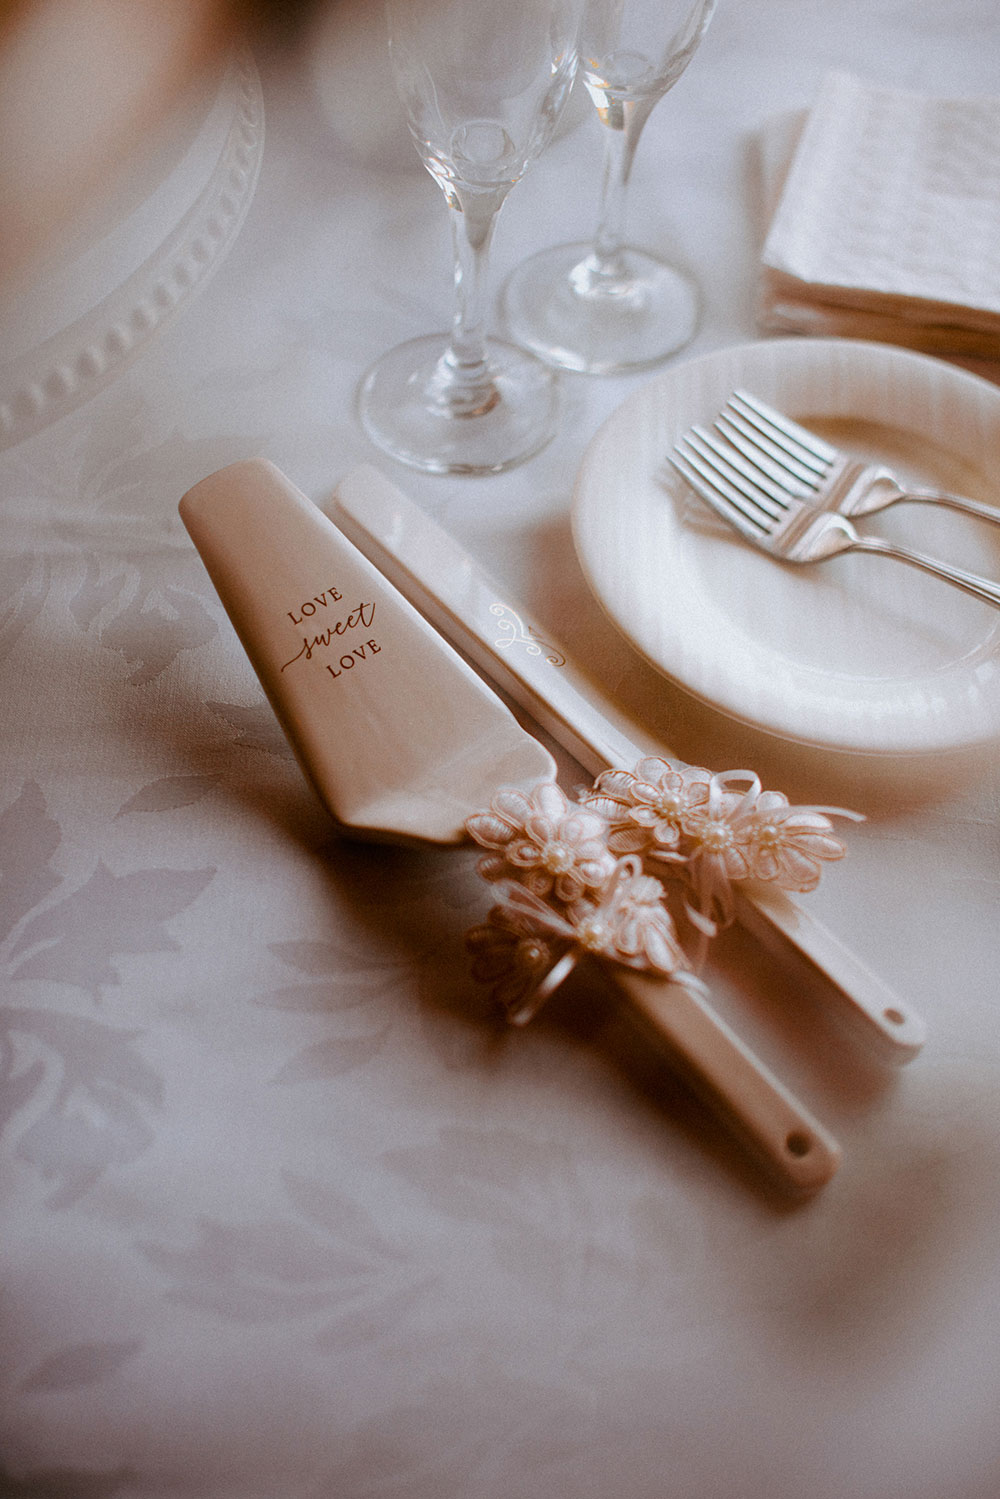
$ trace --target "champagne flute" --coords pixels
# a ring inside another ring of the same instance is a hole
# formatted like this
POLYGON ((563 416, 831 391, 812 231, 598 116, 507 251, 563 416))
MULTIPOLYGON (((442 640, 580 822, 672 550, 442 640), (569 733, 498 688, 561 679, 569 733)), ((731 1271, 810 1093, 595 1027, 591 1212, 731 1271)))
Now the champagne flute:
POLYGON ((536 453, 555 432, 557 394, 553 371, 531 354, 485 334, 488 255, 497 214, 508 193, 549 140, 572 85, 576 67, 581 0, 386 0, 391 63, 411 134, 425 166, 441 188, 450 211, 455 261, 455 306, 451 334, 432 334, 406 342, 381 358, 362 379, 358 412, 368 436, 381 448, 410 466, 441 473, 480 473, 501 471, 536 453))
POLYGON ((504 308, 509 334, 550 363, 581 372, 604 374, 653 365, 685 345, 695 332, 699 308, 698 290, 689 276, 655 256, 625 243, 625 221, 629 178, 638 141, 653 108, 684 72, 709 24, 717 0, 587 0, 581 35, 579 72, 606 130, 604 172, 599 219, 593 243, 556 246, 533 256, 512 273, 504 292, 504 308))

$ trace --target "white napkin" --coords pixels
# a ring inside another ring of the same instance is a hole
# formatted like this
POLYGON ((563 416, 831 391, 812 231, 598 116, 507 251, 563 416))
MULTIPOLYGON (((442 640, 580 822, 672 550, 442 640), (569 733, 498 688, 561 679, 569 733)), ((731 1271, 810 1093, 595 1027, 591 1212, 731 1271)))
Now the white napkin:
POLYGON ((1000 99, 939 99, 874 85, 840 72, 828 74, 809 113, 776 121, 763 133, 761 160, 773 215, 762 256, 760 321, 764 329, 873 338, 924 349, 995 357, 1000 355, 1000 99))

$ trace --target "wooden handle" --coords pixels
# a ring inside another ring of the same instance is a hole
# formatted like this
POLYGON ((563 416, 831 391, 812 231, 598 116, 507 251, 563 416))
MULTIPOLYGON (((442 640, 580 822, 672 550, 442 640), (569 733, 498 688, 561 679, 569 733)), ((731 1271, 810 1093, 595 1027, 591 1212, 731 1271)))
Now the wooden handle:
POLYGON ((837 1142, 714 1011, 706 1000, 688 987, 610 964, 604 970, 648 1028, 652 1028, 693 1090, 735 1131, 769 1171, 796 1193, 810 1193, 827 1184, 838 1168, 841 1153, 837 1142))

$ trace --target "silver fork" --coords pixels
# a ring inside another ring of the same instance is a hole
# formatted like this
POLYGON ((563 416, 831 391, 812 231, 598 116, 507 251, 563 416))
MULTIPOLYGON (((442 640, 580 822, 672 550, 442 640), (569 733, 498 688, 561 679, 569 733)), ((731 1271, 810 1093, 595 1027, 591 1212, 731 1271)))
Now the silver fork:
POLYGON ((845 515, 864 516, 905 500, 943 506, 1000 525, 1000 509, 958 494, 921 487, 904 487, 887 467, 853 458, 745 391, 734 391, 714 426, 736 452, 799 498, 845 515))
POLYGON ((822 561, 846 551, 862 551, 894 558, 948 582, 977 598, 1000 609, 1000 585, 887 540, 859 533, 847 517, 798 498, 739 453, 728 452, 720 441, 703 427, 694 426, 678 440, 667 460, 686 482, 724 520, 752 544, 782 560, 796 564, 822 561))

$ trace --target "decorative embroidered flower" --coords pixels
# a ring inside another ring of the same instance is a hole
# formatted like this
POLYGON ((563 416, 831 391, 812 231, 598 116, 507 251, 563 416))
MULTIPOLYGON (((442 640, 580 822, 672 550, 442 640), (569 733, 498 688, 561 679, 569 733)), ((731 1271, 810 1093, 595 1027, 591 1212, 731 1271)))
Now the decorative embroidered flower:
POLYGON ((487 880, 515 879, 541 898, 550 894, 566 905, 583 897, 586 891, 600 888, 613 872, 616 860, 607 845, 607 825, 597 813, 571 804, 555 782, 543 782, 529 794, 517 789, 504 789, 494 798, 489 811, 475 814, 467 820, 466 828, 475 841, 491 852, 479 863, 479 871, 487 880))
POLYGON ((697 767, 674 767, 660 757, 644 757, 633 772, 614 770, 599 775, 592 793, 585 798, 585 804, 605 817, 610 824, 609 847, 617 854, 676 849, 681 837, 684 816, 708 801, 711 772, 697 767))
POLYGON ((743 845, 750 877, 774 883, 784 889, 803 893, 813 890, 819 882, 822 862, 839 860, 846 855, 846 845, 834 832, 829 817, 817 808, 792 806, 781 792, 764 791, 760 795, 742 830, 743 845))
POLYGON ((695 898, 687 911, 710 928, 731 922, 734 912, 733 884, 751 878, 775 883, 784 889, 807 892, 818 884, 821 861, 839 859, 847 852, 844 843, 835 835, 827 814, 856 818, 857 814, 841 809, 790 805, 784 793, 763 791, 758 776, 746 771, 729 771, 711 777, 708 800, 686 813, 682 822, 687 868, 695 898))
POLYGON ((637 858, 621 858, 601 892, 559 909, 521 884, 509 883, 505 901, 492 907, 485 924, 468 933, 467 943, 474 955, 473 976, 492 985, 494 998, 504 1006, 512 1023, 523 1024, 532 1017, 585 953, 639 969, 688 978, 686 958, 678 942, 672 918, 662 901, 663 889, 658 879, 643 875, 637 858))
POLYGON ((567 913, 576 930, 578 941, 590 951, 633 967, 652 970, 668 975, 686 967, 686 958, 678 940, 673 920, 663 901, 664 889, 659 879, 641 874, 639 860, 631 856, 620 859, 614 882, 610 882, 600 901, 586 900, 578 903, 567 913))
POLYGON ((536 930, 528 929, 521 914, 508 905, 497 905, 492 908, 485 923, 472 929, 466 936, 466 944, 473 957, 471 969, 473 979, 492 986, 492 998, 506 1010, 511 1023, 522 1024, 532 1017, 547 995, 539 992, 544 979, 557 963, 566 944, 556 944, 536 930))

